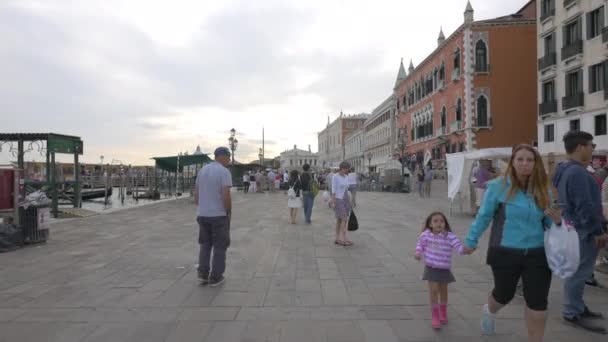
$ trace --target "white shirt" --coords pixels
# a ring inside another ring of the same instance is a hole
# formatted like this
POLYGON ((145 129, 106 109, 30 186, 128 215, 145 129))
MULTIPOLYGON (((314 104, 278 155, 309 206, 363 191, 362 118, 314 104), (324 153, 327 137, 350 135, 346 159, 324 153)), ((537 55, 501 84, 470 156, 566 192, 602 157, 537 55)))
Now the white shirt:
POLYGON ((283 180, 285 183, 289 182, 289 175, 286 171, 283 176, 283 180))
POLYGON ((357 174, 353 172, 348 174, 348 181, 349 185, 357 185, 357 174))
POLYGON ((250 180, 250 178, 248 174, 244 174, 246 175, 243 175, 243 182, 249 182, 250 180))
POLYGON ((335 194, 336 198, 339 199, 344 199, 344 196, 348 189, 349 185, 348 177, 346 176, 347 175, 343 176, 341 174, 337 173, 332 178, 332 184, 331 188, 332 194, 335 194))

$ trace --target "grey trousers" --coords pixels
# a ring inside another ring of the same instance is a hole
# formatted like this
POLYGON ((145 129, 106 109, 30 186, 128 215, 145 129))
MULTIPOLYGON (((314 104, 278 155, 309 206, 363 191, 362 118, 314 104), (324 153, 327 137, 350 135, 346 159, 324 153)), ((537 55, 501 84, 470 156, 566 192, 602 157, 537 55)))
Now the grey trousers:
POLYGON ((199 242, 200 246, 199 263, 198 271, 204 275, 208 274, 210 279, 217 279, 224 275, 226 260, 226 251, 230 244, 230 218, 226 216, 222 217, 199 217, 196 218, 199 225, 199 242), (213 250, 213 259, 211 259, 211 254, 213 250))

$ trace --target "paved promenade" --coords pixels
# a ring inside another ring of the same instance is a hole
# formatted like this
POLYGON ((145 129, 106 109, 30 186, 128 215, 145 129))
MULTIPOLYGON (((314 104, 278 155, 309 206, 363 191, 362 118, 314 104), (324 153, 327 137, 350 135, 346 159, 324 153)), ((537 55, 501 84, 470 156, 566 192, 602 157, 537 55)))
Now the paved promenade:
MULTIPOLYGON (((479 333, 479 314, 491 285, 490 271, 484 264, 484 251, 465 257, 455 257, 454 273, 458 281, 450 286, 449 324, 437 333, 431 328, 426 285, 421 279, 423 266, 413 259, 413 251, 423 218, 433 209, 447 210, 448 203, 443 194, 431 200, 422 200, 411 194, 360 193, 358 198, 360 231, 351 236, 356 245, 348 248, 333 245, 334 218, 332 212, 317 199, 312 226, 289 224, 284 193, 235 195, 232 229, 232 245, 228 252, 227 282, 218 288, 201 287, 195 277, 198 248, 194 205, 187 199, 156 204, 89 218, 61 221, 53 225, 50 243, 0 255, 0 341, 87 341, 172 341, 265 341, 310 342, 333 341, 352 342, 441 341, 524 341, 523 300, 518 298, 499 315, 497 336, 483 339, 479 333)), ((561 282, 554 281, 551 294, 547 341, 606 341, 606 336, 594 336, 562 324, 560 318, 561 282)), ((608 314, 608 293, 587 288, 587 297, 593 308, 608 314)), ((455 214, 450 220, 455 232, 462 237, 472 218, 455 214)))

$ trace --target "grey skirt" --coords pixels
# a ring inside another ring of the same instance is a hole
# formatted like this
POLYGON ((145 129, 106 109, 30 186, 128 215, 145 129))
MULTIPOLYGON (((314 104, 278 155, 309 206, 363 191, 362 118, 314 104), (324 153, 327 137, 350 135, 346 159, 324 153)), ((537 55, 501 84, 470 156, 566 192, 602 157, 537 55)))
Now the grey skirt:
POLYGON ((434 282, 443 283, 451 283, 456 281, 451 271, 449 270, 433 268, 428 266, 425 266, 424 272, 422 280, 430 281, 434 282))
POLYGON ((350 214, 351 208, 349 197, 346 193, 343 199, 336 199, 335 213, 337 219, 348 219, 350 214))

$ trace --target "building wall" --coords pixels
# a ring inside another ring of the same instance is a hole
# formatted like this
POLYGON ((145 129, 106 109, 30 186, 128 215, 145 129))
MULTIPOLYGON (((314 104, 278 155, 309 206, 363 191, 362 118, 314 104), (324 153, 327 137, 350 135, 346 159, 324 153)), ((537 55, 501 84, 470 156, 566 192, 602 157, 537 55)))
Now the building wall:
MULTIPOLYGON (((542 11, 538 5, 538 38, 537 51, 539 59, 545 57, 544 48, 544 37, 552 33, 556 35, 556 61, 555 65, 538 71, 539 79, 537 90, 540 105, 543 101, 542 83, 553 80, 555 85, 555 99, 557 103, 557 111, 553 113, 539 113, 539 117, 537 130, 540 154, 555 153, 559 154, 563 153, 563 144, 561 140, 564 134, 570 130, 570 121, 575 120, 580 120, 580 129, 594 134, 594 141, 597 145, 597 151, 608 151, 608 135, 596 131, 595 116, 607 115, 608 97, 603 91, 591 93, 589 86, 589 66, 604 62, 604 67, 608 68, 607 58, 608 54, 608 44, 604 42, 601 34, 591 39, 587 39, 588 21, 587 13, 588 13, 604 5, 604 27, 608 25, 608 3, 604 0, 578 0, 571 7, 565 8, 560 0, 555 2, 555 15, 547 17, 545 20, 541 20, 542 11), (583 53, 563 61, 562 55, 563 39, 563 26, 577 17, 581 18, 583 53), (566 93, 566 76, 569 71, 582 69, 582 88, 584 95, 584 106, 564 110, 562 100, 566 93), (553 125, 553 141, 545 141, 545 127, 553 125)), ((608 79, 604 79, 604 88, 608 82, 608 79)))
POLYGON ((323 131, 318 134, 319 150, 319 162, 322 167, 338 167, 339 163, 345 160, 345 150, 344 148, 347 135, 363 127, 363 124, 368 117, 366 114, 348 115, 341 114, 337 119, 330 123, 323 131))
MULTIPOLYGON (((536 46, 537 39, 535 24, 527 25, 497 26, 485 26, 472 28, 474 33, 481 33, 488 37, 490 73, 486 74, 477 74, 473 81, 474 93, 473 104, 476 104, 478 97, 483 94, 489 98, 489 117, 491 121, 491 129, 480 129, 475 135, 474 146, 478 149, 492 147, 507 147, 522 143, 534 144, 536 137, 537 105, 537 69, 536 46)), ((474 48, 476 43, 475 39, 472 43, 474 48)))

